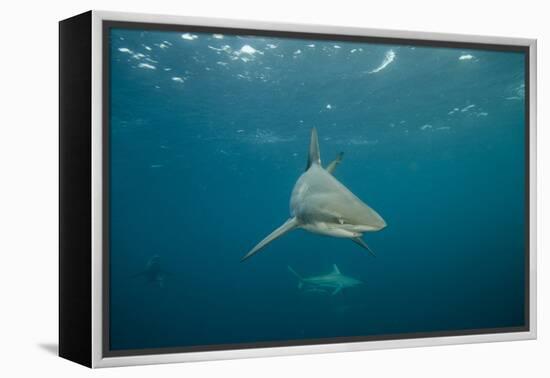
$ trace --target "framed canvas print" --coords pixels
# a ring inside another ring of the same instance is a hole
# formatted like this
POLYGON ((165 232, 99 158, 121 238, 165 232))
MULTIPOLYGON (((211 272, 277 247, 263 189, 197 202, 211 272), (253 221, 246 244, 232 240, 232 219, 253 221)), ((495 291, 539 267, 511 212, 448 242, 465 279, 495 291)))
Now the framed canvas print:
POLYGON ((525 39, 458 35, 91 11, 60 22, 60 355, 87 366, 97 367, 525 339, 536 337, 535 190, 536 42, 525 39))

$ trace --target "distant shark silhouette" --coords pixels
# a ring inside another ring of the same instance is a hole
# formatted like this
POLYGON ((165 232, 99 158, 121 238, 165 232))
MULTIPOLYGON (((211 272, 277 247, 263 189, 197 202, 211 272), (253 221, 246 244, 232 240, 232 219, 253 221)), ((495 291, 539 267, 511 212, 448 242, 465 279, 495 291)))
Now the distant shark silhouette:
POLYGON ((148 261, 145 270, 144 270, 133 275, 132 277, 144 277, 148 284, 153 284, 159 287, 163 287, 165 279, 167 274, 165 270, 161 266, 160 262, 160 258, 157 254, 148 261))
POLYGON ((306 170, 298 179, 291 194, 290 205, 291 218, 265 238, 240 260, 244 261, 259 251, 272 241, 294 229, 301 228, 311 232, 330 236, 350 239, 373 254, 372 250, 368 246, 361 238, 364 232, 378 231, 386 227, 386 223, 378 213, 363 202, 335 178, 332 174, 342 159, 343 152, 324 169, 321 165, 317 131, 313 127, 311 135, 308 160, 306 170))
POLYGON ((352 287, 362 284, 364 283, 356 279, 342 274, 336 264, 334 264, 333 269, 330 273, 323 275, 307 277, 303 277, 300 275, 289 266, 288 267, 289 271, 299 279, 298 288, 309 292, 330 293, 332 295, 338 294, 342 289, 352 287))

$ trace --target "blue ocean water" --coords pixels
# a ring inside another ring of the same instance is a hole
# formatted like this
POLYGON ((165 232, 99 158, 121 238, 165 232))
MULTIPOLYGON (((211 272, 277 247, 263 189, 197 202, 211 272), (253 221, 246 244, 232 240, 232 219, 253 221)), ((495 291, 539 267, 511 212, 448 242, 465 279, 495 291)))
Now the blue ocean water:
POLYGON ((525 324, 525 168, 524 57, 523 53, 285 38, 111 29, 110 50, 110 346, 112 350, 199 346, 454 331, 521 326, 525 324), (383 217, 388 225, 384 230, 363 235, 376 257, 350 241, 296 230, 274 241, 259 253, 241 264, 241 257, 289 217, 290 192, 305 168, 312 126, 318 129, 322 162, 327 165, 342 150, 345 155, 334 176, 383 217), (335 263, 343 273, 364 283, 337 293, 304 291, 287 267, 306 277, 330 272, 335 263), (162 274, 162 282, 141 274, 155 255, 162 274))

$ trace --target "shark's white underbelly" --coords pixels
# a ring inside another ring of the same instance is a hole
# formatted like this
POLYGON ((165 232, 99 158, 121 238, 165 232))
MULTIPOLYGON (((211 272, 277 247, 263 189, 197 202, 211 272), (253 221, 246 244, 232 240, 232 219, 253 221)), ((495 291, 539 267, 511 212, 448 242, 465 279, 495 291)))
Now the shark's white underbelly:
POLYGON ((311 232, 315 233, 334 237, 349 238, 353 238, 358 237, 362 235, 360 232, 356 232, 345 229, 334 224, 322 222, 317 222, 313 223, 305 223, 300 225, 299 227, 311 232))

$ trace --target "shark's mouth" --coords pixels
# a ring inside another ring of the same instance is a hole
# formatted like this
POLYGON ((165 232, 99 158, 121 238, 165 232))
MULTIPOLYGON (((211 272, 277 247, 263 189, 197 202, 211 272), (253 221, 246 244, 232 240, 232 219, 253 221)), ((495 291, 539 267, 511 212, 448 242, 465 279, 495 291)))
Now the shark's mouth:
POLYGON ((354 229, 354 226, 350 225, 343 225, 339 223, 334 223, 316 222, 314 223, 307 223, 299 226, 299 227, 311 232, 315 233, 334 237, 347 238, 353 238, 361 236, 361 232, 354 229))

